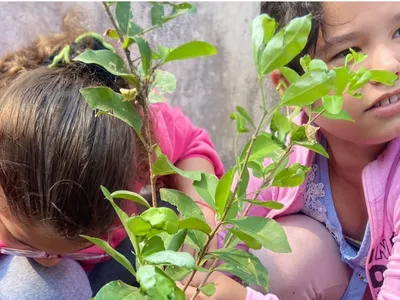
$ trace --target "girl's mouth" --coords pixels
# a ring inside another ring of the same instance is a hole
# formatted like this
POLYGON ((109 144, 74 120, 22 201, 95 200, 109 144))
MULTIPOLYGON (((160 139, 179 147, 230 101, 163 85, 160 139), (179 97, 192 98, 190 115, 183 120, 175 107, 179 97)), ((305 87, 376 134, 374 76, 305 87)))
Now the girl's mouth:
POLYGON ((396 103, 400 98, 400 94, 397 94, 384 99, 378 102, 374 105, 373 105, 371 109, 381 107, 387 106, 391 104, 396 103))

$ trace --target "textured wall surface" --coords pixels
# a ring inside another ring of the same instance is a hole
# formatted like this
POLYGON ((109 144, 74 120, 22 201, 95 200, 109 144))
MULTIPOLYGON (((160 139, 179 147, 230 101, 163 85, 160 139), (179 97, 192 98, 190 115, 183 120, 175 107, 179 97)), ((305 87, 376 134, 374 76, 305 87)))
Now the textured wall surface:
MULTIPOLYGON (((259 2, 205 2, 196 4, 197 14, 181 16, 163 27, 158 29, 149 36, 150 42, 172 47, 191 40, 205 40, 215 45, 219 53, 213 57, 184 61, 178 61, 166 66, 166 70, 175 74, 177 78, 177 90, 170 99, 170 103, 181 106, 187 115, 191 118, 195 125, 206 128, 210 133, 226 167, 230 167, 234 161, 233 146, 235 127, 229 117, 236 105, 245 106, 254 117, 259 115, 259 99, 258 84, 251 54, 250 33, 250 26, 252 19, 259 13, 259 2)), ((78 3, 46 2, 40 3, 0 2, 0 28, 2 28, 2 44, 0 48, 0 56, 12 50, 31 41, 41 34, 59 31, 62 17, 67 10, 72 7, 81 7, 86 13, 87 29, 102 32, 110 25, 100 3, 78 3)), ((142 3, 134 4, 135 12, 134 17, 136 22, 143 26, 149 25, 149 7, 142 3)), ((269 98, 275 98, 275 93, 267 81, 267 94, 269 98)))

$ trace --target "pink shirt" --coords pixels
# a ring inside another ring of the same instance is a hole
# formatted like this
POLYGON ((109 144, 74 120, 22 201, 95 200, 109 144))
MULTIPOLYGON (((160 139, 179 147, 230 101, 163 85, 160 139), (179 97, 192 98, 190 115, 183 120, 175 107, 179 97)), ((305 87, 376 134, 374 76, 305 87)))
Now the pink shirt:
MULTIPOLYGON (((158 141, 163 153, 168 156, 169 160, 174 164, 186 159, 194 157, 198 157, 206 159, 214 166, 216 176, 221 177, 224 172, 224 167, 206 130, 194 126, 187 116, 186 117, 180 108, 172 107, 165 103, 158 103, 153 105, 149 108, 152 115, 153 124, 158 141)), ((115 249, 127 236, 125 229, 121 228, 114 231, 110 244, 115 249)), ((90 270, 98 261, 86 261, 81 263, 85 270, 90 270)), ((96 253, 104 253, 104 251, 96 246, 91 247, 82 251, 96 253)), ((143 185, 139 183, 132 183, 133 191, 139 192, 143 185)), ((131 214, 135 212, 135 207, 124 208, 127 213, 131 214)))
MULTIPOLYGON (((368 164, 363 171, 362 177, 365 199, 368 212, 371 234, 371 247, 367 258, 366 269, 369 287, 374 299, 383 300, 400 299, 400 170, 400 137, 389 143, 388 147, 376 160, 368 164)), ((248 215, 270 218, 298 213, 304 206, 305 181, 302 186, 291 188, 272 187, 264 190, 259 196, 259 200, 269 201, 274 200, 284 204, 284 208, 280 210, 271 210, 258 206, 253 206, 248 215)), ((301 146, 295 146, 293 151, 289 158, 289 165, 296 163, 311 166, 315 153, 301 146)), ((247 192, 250 196, 261 186, 261 179, 251 176, 247 192)), ((246 299, 274 299, 269 296, 263 297, 255 291, 250 291, 246 299)), ((300 114, 299 123, 304 123, 306 116, 300 114)), ((219 238, 223 238, 222 234, 219 238)))

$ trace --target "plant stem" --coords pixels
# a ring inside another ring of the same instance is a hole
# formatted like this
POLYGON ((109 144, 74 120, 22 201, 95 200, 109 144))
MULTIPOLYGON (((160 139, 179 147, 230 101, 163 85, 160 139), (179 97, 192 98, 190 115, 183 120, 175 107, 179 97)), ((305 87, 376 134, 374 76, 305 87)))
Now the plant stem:
POLYGON ((309 123, 311 124, 312 123, 320 116, 325 112, 325 109, 322 109, 321 112, 320 112, 315 116, 314 117, 309 123))
MULTIPOLYGON (((205 246, 200 251, 197 260, 196 265, 199 265, 203 258, 212 240, 222 225, 225 219, 234 200, 240 185, 240 183, 243 177, 244 171, 246 169, 248 161, 249 160, 254 143, 263 123, 264 119, 268 113, 264 110, 263 114, 253 135, 248 148, 246 154, 242 169, 239 173, 238 180, 232 193, 229 198, 224 212, 220 220, 209 236, 205 246)), ((190 283, 193 279, 197 271, 193 270, 190 276, 183 289, 184 293, 188 287, 190 283)), ((201 290, 197 289, 196 293, 192 297, 191 299, 195 299, 195 298, 201 290)), ((210 273, 208 273, 206 277, 208 279, 210 273)), ((214 260, 218 262, 218 259, 214 260)))
POLYGON ((262 107, 265 114, 266 111, 266 102, 264 88, 263 82, 263 78, 261 78, 263 77, 259 78, 259 84, 261 93, 262 103, 262 107))
MULTIPOLYGON (((104 9, 110 20, 118 35, 119 39, 122 45, 124 42, 123 34, 120 30, 120 29, 116 23, 116 22, 108 6, 105 2, 102 2, 104 9)), ((128 63, 129 69, 132 74, 136 74, 135 70, 133 66, 133 62, 132 62, 130 53, 129 49, 124 49, 124 52, 128 63)))
MULTIPOLYGON (((262 185, 266 184, 269 180, 270 181, 272 176, 275 172, 280 166, 283 162, 286 157, 291 153, 292 144, 290 144, 286 151, 286 152, 279 160, 274 168, 263 181, 262 185)), ((208 279, 215 270, 215 268, 218 263, 219 259, 217 258, 216 258, 213 263, 210 267, 209 271, 206 275, 204 279, 201 283, 196 290, 196 292, 190 299, 190 300, 194 300, 198 295, 200 292, 200 287, 201 287, 206 283, 208 279)), ((224 248, 228 247, 229 245, 232 241, 234 236, 233 237, 233 233, 227 240, 224 245, 224 248)), ((243 210, 242 216, 246 216, 252 205, 250 202, 249 204, 244 211, 243 210)), ((194 277, 194 273, 192 273, 185 287, 184 292, 187 288, 187 287, 194 277)), ((253 199, 257 199, 259 195, 263 189, 259 189, 254 196, 253 199)), ((219 225, 222 223, 220 221, 219 225)))
POLYGON ((158 25, 153 25, 153 26, 146 29, 137 34, 137 36, 141 36, 157 28, 162 26, 164 24, 156 24, 158 25))
POLYGON ((150 124, 149 112, 147 104, 147 96, 145 95, 148 95, 147 90, 142 92, 143 98, 144 99, 143 104, 144 117, 145 129, 146 139, 147 137, 147 142, 149 146, 147 151, 148 155, 148 162, 149 166, 150 180, 152 199, 152 203, 153 207, 157 207, 157 201, 156 186, 155 182, 156 178, 152 171, 153 161, 153 155, 154 151, 152 141, 151 131, 150 124))

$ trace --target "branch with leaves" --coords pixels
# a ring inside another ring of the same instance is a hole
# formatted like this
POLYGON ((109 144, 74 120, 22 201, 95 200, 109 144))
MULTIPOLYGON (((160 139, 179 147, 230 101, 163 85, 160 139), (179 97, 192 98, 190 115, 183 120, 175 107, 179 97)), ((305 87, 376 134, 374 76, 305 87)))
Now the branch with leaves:
POLYGON ((318 143, 316 135, 318 128, 314 126, 315 119, 321 117, 351 121, 351 117, 342 109, 345 93, 360 99, 359 89, 369 81, 391 85, 397 79, 397 75, 387 72, 360 68, 354 72, 353 67, 365 60, 366 56, 353 51, 348 55, 344 66, 331 69, 322 61, 306 55, 300 61, 304 74, 300 75, 286 65, 298 55, 305 46, 311 29, 311 15, 294 19, 285 27, 278 31, 275 20, 266 15, 260 15, 253 20, 251 27, 253 55, 260 87, 262 116, 257 125, 243 107, 238 106, 230 118, 236 122, 237 133, 235 143, 236 164, 229 169, 220 180, 212 174, 183 171, 174 166, 156 143, 151 140, 148 108, 152 103, 165 100, 165 95, 173 92, 176 85, 175 76, 158 68, 171 61, 216 55, 216 49, 204 41, 193 41, 174 48, 158 45, 157 50, 151 48, 145 38, 146 34, 185 13, 195 12, 194 6, 188 3, 150 3, 152 27, 145 29, 134 23, 130 2, 108 3, 102 4, 114 27, 106 30, 108 38, 119 40, 127 60, 128 70, 121 56, 111 50, 86 51, 73 59, 77 61, 100 65, 109 72, 126 80, 132 87, 118 93, 106 87, 85 87, 80 91, 90 107, 102 114, 111 115, 130 125, 147 149, 152 189, 152 208, 140 194, 129 191, 108 191, 106 187, 101 187, 105 196, 116 211, 130 239, 137 262, 135 266, 103 240, 90 237, 86 238, 103 249, 129 271, 137 280, 139 287, 130 286, 118 281, 112 282, 103 287, 94 299, 123 299, 127 294, 136 299, 184 299, 184 292, 197 272, 207 272, 206 278, 198 288, 193 300, 200 292, 210 296, 215 292, 215 287, 206 280, 215 271, 224 271, 236 276, 245 284, 259 285, 268 290, 268 272, 258 258, 250 253, 236 248, 237 244, 242 242, 252 249, 266 248, 276 252, 290 252, 290 247, 282 227, 272 219, 250 216, 246 215, 254 205, 269 209, 282 209, 283 205, 272 200, 266 202, 257 200, 263 189, 273 187, 294 187, 303 184, 309 169, 299 164, 288 165, 289 157, 294 147, 304 147, 327 157, 327 151, 318 143), (160 199, 176 207, 179 215, 169 208, 157 206, 155 183, 158 176, 177 174, 193 180, 193 186, 205 202, 214 210, 218 220, 215 228, 211 228, 206 222, 202 211, 190 197, 179 191, 171 189, 160 189, 160 199), (282 81, 280 85, 286 89, 275 106, 268 108, 264 90, 264 78, 274 70, 279 70, 289 84, 282 81), (134 202, 146 208, 140 215, 128 215, 113 202, 116 198, 134 202), (237 156, 237 141, 249 127, 253 130, 252 138, 237 156), (216 250, 209 250, 210 243, 222 230, 227 232, 224 247, 216 250), (248 194, 247 188, 251 176, 260 178, 262 183, 257 191, 248 194), (302 110, 308 111, 310 118, 307 124, 298 124, 294 121, 302 110), (140 54, 140 65, 136 67, 130 56, 130 47, 136 47, 140 54), (197 250, 194 256, 179 251, 184 243, 197 250), (175 282, 187 278, 183 292, 175 282), (202 268, 207 259, 215 260, 209 269, 202 268), (285 115, 281 111, 289 106, 296 108, 285 115), (315 102, 322 98, 322 106, 315 107, 315 102), (167 16, 165 7, 172 11, 167 16), (138 106, 144 115, 139 114, 138 106))

